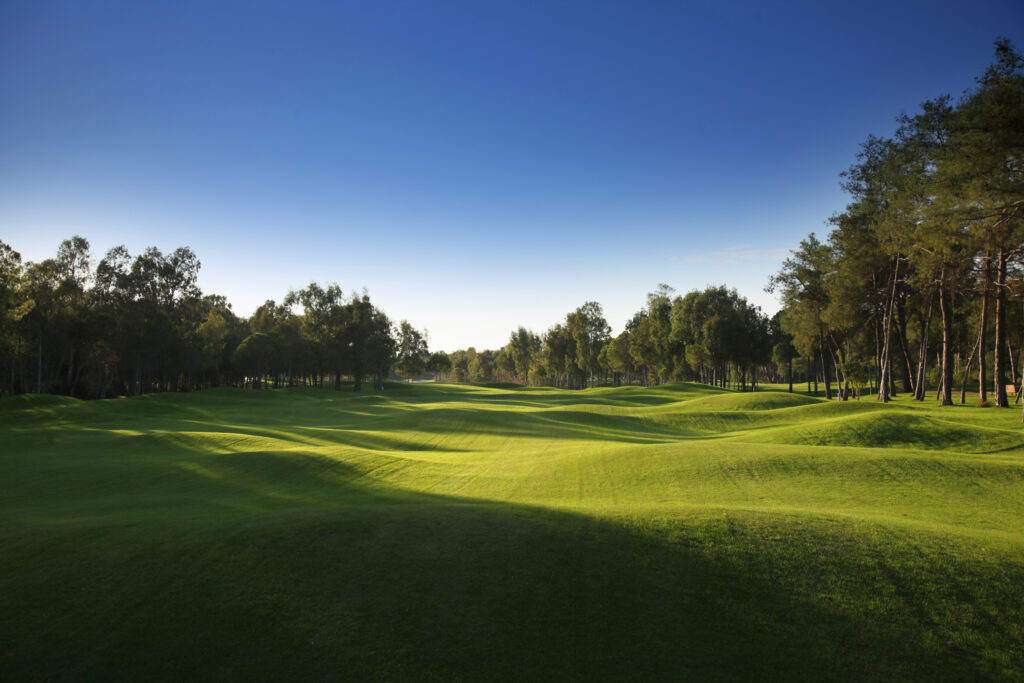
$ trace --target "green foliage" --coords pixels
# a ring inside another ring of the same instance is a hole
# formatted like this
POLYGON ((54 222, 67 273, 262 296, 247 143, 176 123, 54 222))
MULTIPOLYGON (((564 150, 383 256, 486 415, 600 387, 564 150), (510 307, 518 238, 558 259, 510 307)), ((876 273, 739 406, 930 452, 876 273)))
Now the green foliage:
POLYGON ((388 376, 398 354, 389 319, 364 294, 345 297, 338 284, 314 284, 287 295, 281 305, 269 299, 247 320, 237 318, 222 295, 203 295, 196 285, 200 262, 187 246, 166 254, 152 246, 134 258, 123 245, 109 250, 93 268, 87 239, 76 236, 61 243, 55 258, 22 265, 19 253, 0 242, 0 354, 9 370, 0 377, 0 394, 52 391, 91 398, 158 391, 186 390, 228 384, 259 386, 268 381, 275 386, 294 383, 319 384, 332 377, 335 388, 340 388, 343 375, 352 378, 357 391, 366 375, 373 375, 379 387, 388 376))
POLYGON ((435 374, 435 379, 438 380, 451 369, 451 360, 448 354, 443 351, 437 351, 430 354, 427 363, 427 369, 435 374))
POLYGON ((397 352, 395 366, 398 373, 410 380, 425 370, 429 357, 429 353, 426 340, 423 335, 409 324, 407 320, 402 320, 399 326, 397 352))
POLYGON ((879 388, 879 400, 888 400, 893 376, 901 373, 903 388, 924 400, 931 368, 932 386, 939 385, 943 403, 951 403, 957 357, 972 356, 971 340, 986 340, 987 316, 979 315, 979 331, 969 333, 964 324, 976 305, 987 310, 990 293, 995 298, 995 314, 993 374, 998 405, 1007 403, 1001 388, 1008 369, 1008 344, 1020 348, 1024 340, 1005 323, 1012 282, 1019 279, 1024 242, 1024 61, 1006 39, 996 41, 996 61, 957 103, 945 95, 924 102, 916 113, 899 115, 897 132, 890 138, 869 136, 852 166, 843 175, 843 186, 852 198, 845 211, 830 218, 834 229, 826 243, 811 235, 787 260, 768 288, 781 294, 784 308, 781 323, 800 355, 818 361, 816 375, 828 383, 835 369, 844 381, 862 385, 872 378, 879 388))

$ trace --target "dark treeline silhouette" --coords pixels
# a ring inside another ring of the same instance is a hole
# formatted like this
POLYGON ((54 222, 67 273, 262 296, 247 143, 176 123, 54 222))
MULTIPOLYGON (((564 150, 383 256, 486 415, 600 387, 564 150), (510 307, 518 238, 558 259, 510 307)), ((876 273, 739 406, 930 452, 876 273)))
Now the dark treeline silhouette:
POLYGON ((1020 386, 1021 307, 1010 304, 1022 295, 1021 264, 1024 244, 1024 62, 1006 39, 999 39, 994 62, 956 102, 946 95, 924 103, 917 113, 901 115, 892 138, 868 137, 854 165, 843 174, 843 186, 852 199, 844 211, 830 218, 833 230, 824 243, 811 234, 787 260, 768 288, 780 293, 784 307, 780 322, 801 357, 825 383, 825 394, 831 397, 833 381, 841 398, 846 398, 848 385, 864 385, 870 376, 881 402, 900 391, 922 400, 932 390, 944 406, 952 403, 957 384, 962 404, 974 371, 981 405, 987 404, 990 387, 997 407, 1008 405, 1007 387, 1020 386))
POLYGON ((252 387, 306 385, 341 387, 344 377, 358 392, 367 377, 379 388, 395 367, 414 374, 425 361, 426 347, 422 335, 404 320, 397 328, 366 294, 345 296, 339 286, 312 284, 302 290, 289 292, 281 304, 268 300, 248 319, 237 317, 223 296, 202 294, 196 285, 200 263, 190 248, 180 248, 167 255, 152 247, 133 258, 123 246, 112 249, 92 268, 88 241, 78 236, 62 242, 55 258, 23 264, 19 253, 0 241, 0 347, 5 371, 0 374, 0 392, 6 394, 33 392, 92 398, 160 391, 180 391, 225 385, 252 387))

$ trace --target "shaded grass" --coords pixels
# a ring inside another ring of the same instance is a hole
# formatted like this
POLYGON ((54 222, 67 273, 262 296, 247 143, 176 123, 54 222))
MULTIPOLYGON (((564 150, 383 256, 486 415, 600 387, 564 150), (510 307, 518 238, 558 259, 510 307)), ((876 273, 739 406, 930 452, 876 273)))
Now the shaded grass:
POLYGON ((1014 411, 943 410, 920 404, 837 403, 779 393, 738 394, 692 385, 565 392, 520 388, 408 385, 366 395, 307 390, 249 392, 229 390, 86 403, 52 396, 0 400, 0 596, 0 678, 19 680, 95 678, 610 679, 1012 679, 1024 676, 1024 460, 1014 411))

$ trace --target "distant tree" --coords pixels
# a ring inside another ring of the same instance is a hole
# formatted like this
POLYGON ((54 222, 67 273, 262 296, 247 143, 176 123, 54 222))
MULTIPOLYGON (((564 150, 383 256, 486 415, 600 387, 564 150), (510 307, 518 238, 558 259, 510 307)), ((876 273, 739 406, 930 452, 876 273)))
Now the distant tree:
POLYGON ((547 331, 543 338, 543 349, 544 363, 547 375, 554 379, 555 383, 569 389, 569 376, 575 364, 575 345, 568 329, 563 324, 556 324, 547 331))
POLYGON ((565 329, 574 348, 567 348, 567 366, 576 376, 576 386, 581 389, 588 374, 592 380, 595 373, 601 372, 598 356, 602 347, 609 339, 610 327, 604 317, 601 306, 596 302, 588 301, 566 317, 565 329))
POLYGON ((440 381, 441 377, 451 369, 451 360, 448 354, 443 351, 437 351, 430 354, 427 364, 427 369, 435 374, 435 382, 440 381))
POLYGON ((374 374, 375 388, 382 391, 384 387, 384 380, 388 375, 396 357, 397 351, 397 344, 394 338, 388 333, 384 331, 382 326, 378 326, 377 330, 366 341, 366 354, 368 365, 374 374))
POLYGON ((526 383, 535 357, 540 353, 542 346, 542 341, 536 334, 520 326, 517 330, 511 333, 509 341, 506 347, 509 356, 512 362, 514 371, 519 381, 526 383))
POLYGON ((24 270, 20 254, 8 245, 0 241, 0 352, 9 363, 10 372, 5 394, 13 394, 16 390, 16 360, 21 351, 21 337, 18 333, 18 324, 31 311, 35 304, 25 289, 23 280, 24 270))
POLYGON ((789 387, 789 393, 793 393, 793 361, 797 354, 796 350, 792 343, 792 335, 783 329, 781 321, 781 311, 772 317, 769 323, 769 336, 772 343, 772 357, 778 369, 786 368, 786 376, 789 387))
POLYGON ((297 304, 302 306, 301 331, 303 336, 310 341, 315 363, 314 381, 322 386, 324 377, 334 374, 334 389, 340 389, 342 375, 348 360, 347 353, 349 349, 342 338, 345 328, 344 294, 336 283, 323 287, 314 282, 301 290, 289 292, 285 299, 287 307, 297 304))
POLYGON ((273 333, 255 332, 242 341, 235 351, 234 358, 235 365, 244 372, 251 383, 252 389, 260 389, 264 384, 264 379, 269 377, 272 364, 277 353, 277 338, 273 333))
POLYGON ((424 336, 407 321, 403 319, 399 326, 397 356, 395 366, 398 373, 410 381, 424 371, 429 355, 427 344, 424 336))
POLYGON ((469 381, 479 383, 493 381, 494 377, 495 353, 489 350, 485 350, 480 352, 476 352, 469 358, 467 368, 469 381))
POLYGON ((623 380, 627 383, 631 383, 634 369, 633 360, 630 354, 630 338, 627 330, 608 342, 607 349, 608 365, 613 374, 613 382, 618 385, 623 380))
POLYGON ((825 282, 835 265, 834 254, 829 245, 820 242, 813 233, 784 261, 781 271, 771 279, 768 290, 780 293, 783 305, 787 313, 781 319, 783 329, 792 335, 794 345, 805 357, 812 348, 821 362, 820 372, 824 382, 827 398, 831 398, 830 368, 827 361, 832 357, 826 345, 828 331, 825 324, 824 313, 830 302, 825 282))
POLYGON ((258 307, 249 320, 250 329, 254 332, 270 332, 274 330, 278 323, 278 318, 279 312, 284 313, 287 309, 279 308, 274 300, 268 298, 265 303, 258 307))
POLYGON ((197 330, 200 347, 204 355, 204 370, 209 369, 213 371, 214 385, 218 383, 222 368, 222 362, 229 332, 228 321, 222 311, 212 307, 206 317, 197 330))

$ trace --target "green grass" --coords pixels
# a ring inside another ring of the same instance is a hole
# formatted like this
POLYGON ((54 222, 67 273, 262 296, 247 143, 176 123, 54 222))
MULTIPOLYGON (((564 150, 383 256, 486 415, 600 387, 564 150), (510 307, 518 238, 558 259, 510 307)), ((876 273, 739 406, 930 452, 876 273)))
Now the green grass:
POLYGON ((842 403, 773 391, 739 394, 691 384, 571 392, 510 386, 392 385, 381 395, 310 390, 216 391, 89 402, 50 396, 19 396, 0 403, 0 680, 147 679, 366 679, 1021 680, 1024 676, 1024 435, 1016 410, 944 408, 900 399, 885 407, 870 400, 842 403))

